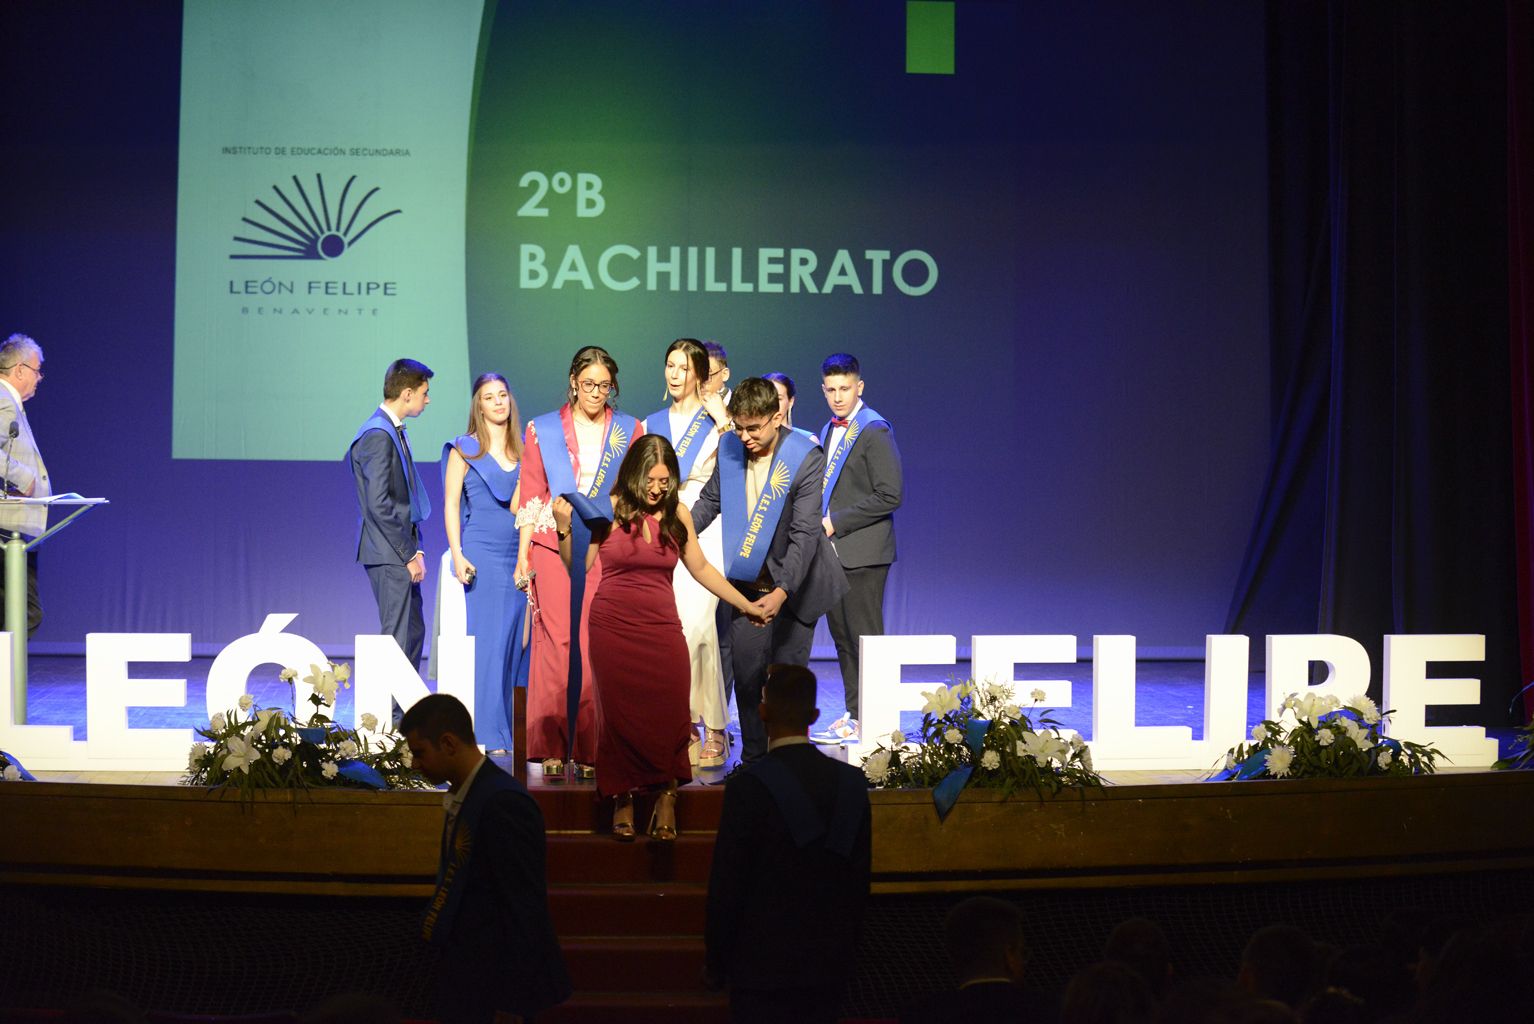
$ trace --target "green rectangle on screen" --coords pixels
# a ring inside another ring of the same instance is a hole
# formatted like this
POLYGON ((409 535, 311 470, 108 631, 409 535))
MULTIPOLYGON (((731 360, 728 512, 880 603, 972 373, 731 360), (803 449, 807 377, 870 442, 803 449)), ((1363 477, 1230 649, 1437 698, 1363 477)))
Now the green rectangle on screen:
POLYGON ((951 2, 934 2, 930 0, 908 0, 906 15, 906 71, 910 74, 955 74, 954 46, 955 42, 955 4, 951 2))

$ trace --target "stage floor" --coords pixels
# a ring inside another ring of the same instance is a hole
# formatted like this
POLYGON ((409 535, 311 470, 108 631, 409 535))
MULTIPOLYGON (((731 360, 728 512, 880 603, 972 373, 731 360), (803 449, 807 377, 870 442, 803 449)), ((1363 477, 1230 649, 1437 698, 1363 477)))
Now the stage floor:
MULTIPOLYGON (((1191 727, 1194 738, 1202 738, 1204 661, 1198 660, 1137 662, 1136 724, 1143 726, 1181 725, 1191 727)), ((73 656, 36 656, 29 662, 28 725, 74 725, 76 740, 88 739, 85 687, 85 658, 73 656)), ((204 691, 212 658, 194 658, 187 662, 134 664, 132 675, 141 678, 186 678, 186 705, 178 708, 144 707, 128 709, 129 726, 140 728, 194 728, 207 724, 204 691)), ((1057 722, 1091 740, 1092 666, 1089 660, 1069 665, 1038 665, 1029 674, 1041 679, 1069 679, 1073 686, 1073 707, 1052 709, 1057 722)), ((182 776, 174 772, 36 772, 43 781, 165 785, 177 784, 182 776)), ((809 665, 818 677, 821 724, 832 722, 845 711, 841 674, 836 660, 815 660, 809 665)), ((292 708, 291 688, 277 680, 277 667, 251 674, 250 691, 263 706, 292 708)), ((1105 776, 1117 784, 1147 784, 1200 781, 1207 771, 1107 772, 1105 776)), ((907 667, 904 682, 946 683, 967 678, 970 663, 964 660, 953 666, 907 667)), ((1263 718, 1264 674, 1254 671, 1249 675, 1246 724, 1248 728, 1263 718)), ((351 719, 353 694, 350 689, 339 691, 336 718, 343 723, 351 719)), ((717 784, 733 765, 733 761, 720 770, 697 772, 697 784, 717 784)), ((1512 742, 1512 729, 1486 729, 1497 738, 1505 757, 1512 742)), ((739 752, 739 718, 731 702, 732 757, 739 752)), ((900 727, 910 734, 919 727, 920 713, 903 714, 900 727)), ((1018 687, 1026 704, 1026 683, 1018 687)))

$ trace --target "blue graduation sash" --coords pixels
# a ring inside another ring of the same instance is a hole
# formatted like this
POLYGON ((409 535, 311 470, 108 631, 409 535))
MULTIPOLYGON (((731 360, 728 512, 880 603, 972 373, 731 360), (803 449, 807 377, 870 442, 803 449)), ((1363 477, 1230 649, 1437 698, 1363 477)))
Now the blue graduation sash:
POLYGON ((729 579, 749 582, 758 579, 773 536, 789 499, 792 481, 804 459, 816 445, 813 440, 793 430, 780 435, 766 483, 754 509, 746 509, 746 470, 747 454, 743 443, 734 434, 723 436, 719 448, 720 505, 724 523, 726 575, 729 579))
POLYGON ((690 477, 692 468, 703 446, 701 442, 705 434, 705 424, 712 424, 712 419, 701 405, 679 439, 671 436, 669 409, 663 409, 649 416, 645 422, 646 432, 667 437, 671 441, 677 457, 681 479, 678 486, 690 477))
POLYGON ((375 429, 385 431, 392 441, 400 460, 400 464, 405 474, 410 501, 412 523, 420 523, 430 515, 431 504, 415 466, 414 461, 405 450, 395 427, 381 409, 377 409, 361 426, 348 449, 346 458, 349 462, 351 450, 367 431, 375 429))
POLYGON ((591 488, 585 492, 576 491, 577 481, 565 436, 561 413, 557 410, 533 420, 540 446, 550 493, 570 501, 578 513, 571 521, 570 608, 570 634, 567 694, 567 759, 573 759, 579 703, 583 684, 580 626, 586 579, 585 561, 591 538, 591 522, 612 520, 612 509, 609 501, 597 499, 604 493, 603 484, 614 477, 637 431, 638 423, 634 417, 613 410, 602 445, 602 454, 591 488), (550 445, 545 439, 558 438, 557 445, 550 445))
MULTIPOLYGON (((833 453, 828 451, 822 489, 822 516, 828 515, 831 497, 841 470, 845 463, 845 458, 863 432, 876 424, 881 424, 887 429, 891 428, 889 422, 865 404, 851 419, 841 442, 833 453)), ((829 420, 823 428, 820 437, 822 447, 828 443, 833 429, 829 420)))

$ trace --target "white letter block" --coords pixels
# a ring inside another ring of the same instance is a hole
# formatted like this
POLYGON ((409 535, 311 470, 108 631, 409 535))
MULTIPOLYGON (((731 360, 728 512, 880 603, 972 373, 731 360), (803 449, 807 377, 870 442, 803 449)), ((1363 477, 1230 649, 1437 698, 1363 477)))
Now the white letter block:
POLYGON ((1266 642, 1266 699, 1262 714, 1264 719, 1277 720, 1280 703, 1291 693, 1333 696, 1344 702, 1354 696, 1366 693, 1370 681, 1371 669, 1368 653, 1360 643, 1348 637, 1334 634, 1269 635, 1266 642), (1329 675, 1322 683, 1311 686, 1309 682, 1310 664, 1317 661, 1327 663, 1329 675))
POLYGON ((1427 677, 1427 663, 1485 661, 1485 635, 1426 634, 1422 635, 1388 635, 1384 636, 1383 671, 1383 709, 1395 711, 1386 730, 1393 738, 1434 746, 1458 767, 1488 767, 1497 760, 1498 746, 1496 739, 1486 737, 1483 726, 1427 727, 1425 720, 1426 705, 1477 705, 1480 701, 1480 680, 1475 678, 1431 679, 1427 677))
POLYGON ((1245 741, 1247 730, 1246 716, 1249 669, 1249 638, 1244 635, 1207 635, 1206 640, 1203 735, 1210 763, 1220 757, 1232 747, 1245 741))
POLYGON ((134 662, 189 662, 191 634, 139 634, 91 633, 86 636, 86 659, 87 747, 92 770, 170 771, 186 769, 190 747, 198 738, 191 729, 131 728, 127 725, 128 707, 186 707, 186 679, 130 679, 127 666, 134 662))
POLYGON ((972 676, 978 682, 993 682, 1013 688, 1015 702, 1026 709, 1031 703, 1030 691, 1036 688, 1044 690, 1045 696, 1040 706, 1052 708, 1068 708, 1072 706, 1072 685, 1070 680, 1019 680, 1014 675, 1017 664, 1047 663, 1060 664, 1076 664, 1077 638, 1073 635, 977 635, 972 637, 972 676))
MULTIPOLYGON (((258 666, 268 664, 295 669, 302 679, 312 665, 324 666, 329 660, 318 646, 306 638, 282 631, 297 617, 297 613, 269 613, 258 631, 236 639, 218 654, 209 669, 205 698, 208 717, 236 709, 239 697, 247 692, 250 673, 258 666)), ((307 721, 312 707, 304 694, 305 703, 292 710, 300 721, 307 721)), ((294 687, 295 699, 304 685, 299 681, 294 687)))
POLYGON ((73 771, 87 769, 87 743, 74 739, 74 725, 39 725, 15 724, 15 711, 11 698, 12 686, 11 635, 0 631, 0 703, 4 703, 0 715, 0 748, 15 756, 28 770, 73 771))
MULTIPOLYGON (((392 722, 392 699, 404 711, 431 692, 391 635, 356 635, 355 640, 356 664, 352 679, 356 690, 355 713, 359 720, 363 713, 373 713, 381 724, 392 722)), ((451 693, 463 702, 472 716, 474 712, 473 637, 445 635, 439 638, 438 692, 451 693)))
POLYGON ((921 687, 933 685, 928 683, 902 683, 901 668, 905 665, 955 664, 957 650, 956 637, 952 635, 865 635, 860 638, 860 741, 848 749, 848 763, 855 764, 899 726, 899 717, 902 711, 919 711, 925 702, 921 695, 921 687))
POLYGON ((1191 728, 1184 726, 1161 726, 1143 727, 1135 725, 1135 662, 1136 638, 1132 636, 1097 635, 1093 637, 1093 692, 1091 749, 1094 767, 1137 770, 1197 768, 1207 766, 1203 746, 1193 741, 1191 728))

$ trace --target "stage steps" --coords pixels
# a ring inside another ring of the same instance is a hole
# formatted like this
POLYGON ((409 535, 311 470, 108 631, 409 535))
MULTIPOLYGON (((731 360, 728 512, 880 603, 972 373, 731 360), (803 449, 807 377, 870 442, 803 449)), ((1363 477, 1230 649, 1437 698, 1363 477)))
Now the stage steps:
MULTIPOLYGON (((610 805, 598 800, 592 785, 545 781, 534 775, 529 785, 544 814, 548 834, 548 869, 550 909, 575 990, 571 1000, 538 1019, 567 1024, 617 1020, 665 1022, 669 1024, 711 1024, 728 1020, 726 997, 703 989, 705 903, 708 877, 724 788, 687 785, 678 794, 678 819, 681 835, 675 843, 659 843, 641 835, 632 843, 619 843, 610 836, 610 805)), ((641 798, 636 805, 636 823, 642 833, 648 822, 652 798, 641 798)))

